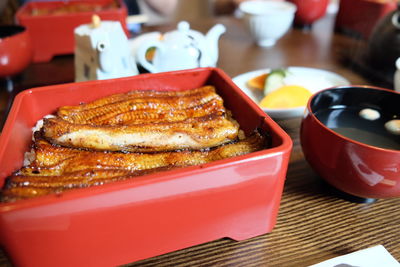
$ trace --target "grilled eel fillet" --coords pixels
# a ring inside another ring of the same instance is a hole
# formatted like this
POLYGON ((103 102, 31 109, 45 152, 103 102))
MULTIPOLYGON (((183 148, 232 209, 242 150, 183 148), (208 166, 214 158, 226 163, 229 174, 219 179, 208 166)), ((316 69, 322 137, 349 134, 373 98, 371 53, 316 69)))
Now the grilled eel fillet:
POLYGON ((200 117, 214 113, 225 113, 225 109, 223 105, 223 100, 215 91, 215 87, 211 86, 204 86, 193 90, 175 91, 160 91, 146 90, 148 91, 137 90, 122 94, 114 94, 89 103, 76 106, 65 106, 58 109, 57 116, 71 123, 83 124, 106 125, 119 125, 136 124, 165 121, 170 122, 184 120, 191 117, 200 117))
POLYGON ((71 123, 59 118, 52 118, 44 119, 43 127, 42 129, 44 137, 52 143, 70 147, 84 148, 97 150, 118 151, 144 152, 153 151, 171 151, 181 149, 204 149, 210 147, 214 147, 234 140, 238 137, 239 125, 233 120, 222 114, 211 114, 203 117, 195 118, 190 118, 183 121, 175 122, 169 122, 149 123, 118 126, 101 126, 86 124, 79 124, 71 123))
POLYGON ((166 91, 133 91, 129 93, 113 95, 90 103, 72 107, 67 106, 59 109, 55 118, 44 119, 42 131, 44 137, 52 143, 64 146, 84 148, 97 150, 138 152, 159 151, 171 151, 179 149, 203 149, 220 145, 237 139, 239 134, 239 125, 224 108, 222 98, 216 93, 214 86, 205 86, 197 89, 176 92, 166 91))
POLYGON ((263 149, 267 139, 256 131, 253 134, 243 140, 237 141, 206 150, 188 150, 169 152, 145 153, 132 153, 91 151, 52 145, 44 139, 38 138, 32 147, 35 157, 32 162, 8 178, 2 194, 2 201, 11 201, 54 193, 58 193, 69 189, 86 187, 103 184, 118 180, 124 180, 142 175, 169 169, 202 164, 217 160, 245 154, 263 149))

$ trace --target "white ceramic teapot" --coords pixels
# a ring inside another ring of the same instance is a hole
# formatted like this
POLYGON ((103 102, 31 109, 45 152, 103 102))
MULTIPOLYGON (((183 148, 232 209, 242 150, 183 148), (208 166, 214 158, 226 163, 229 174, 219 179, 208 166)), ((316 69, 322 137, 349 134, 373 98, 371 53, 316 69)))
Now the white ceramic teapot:
POLYGON ((139 47, 136 54, 137 62, 150 72, 155 73, 160 72, 187 69, 199 67, 215 67, 218 59, 218 41, 220 37, 226 30, 222 24, 218 24, 211 28, 205 36, 203 34, 197 31, 191 30, 188 22, 183 21, 178 24, 177 30, 165 33, 157 40, 153 40, 143 41, 139 47), (149 49, 154 47, 156 50, 153 58, 150 62, 146 57, 146 54, 149 49))
POLYGON ((138 74, 138 70, 133 57, 129 50, 128 41, 127 37, 124 32, 121 24, 117 21, 100 21, 99 17, 95 15, 92 19, 92 24, 87 24, 81 25, 74 30, 75 40, 75 81, 100 80, 130 76, 138 74))

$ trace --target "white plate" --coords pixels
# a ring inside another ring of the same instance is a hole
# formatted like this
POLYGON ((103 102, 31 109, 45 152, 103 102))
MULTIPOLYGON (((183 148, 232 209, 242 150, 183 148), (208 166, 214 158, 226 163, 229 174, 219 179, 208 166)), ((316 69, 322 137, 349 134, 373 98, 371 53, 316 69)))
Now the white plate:
MULTIPOLYGON (((292 84, 294 84, 302 86, 314 93, 327 88, 337 86, 349 85, 350 83, 347 79, 335 73, 320 69, 301 67, 289 67, 287 68, 291 75, 290 79, 292 84)), ((258 104, 264 96, 262 92, 252 89, 247 86, 247 81, 254 77, 270 71, 270 69, 262 69, 244 73, 233 78, 233 82, 247 94, 252 100, 258 104)), ((274 119, 285 119, 303 116, 305 106, 302 107, 279 109, 273 109, 263 108, 264 112, 265 112, 274 119)))

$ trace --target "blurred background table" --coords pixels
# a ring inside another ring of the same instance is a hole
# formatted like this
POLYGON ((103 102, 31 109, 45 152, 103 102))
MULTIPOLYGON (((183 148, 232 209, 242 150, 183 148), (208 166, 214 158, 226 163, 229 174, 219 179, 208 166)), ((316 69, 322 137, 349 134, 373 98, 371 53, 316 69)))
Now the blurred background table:
MULTIPOLYGON (((313 171, 304 159, 299 142, 299 134, 300 118, 278 121, 281 127, 292 137, 294 144, 277 223, 273 232, 247 240, 239 242, 228 239, 222 239, 162 255, 127 265, 128 266, 301 266, 307 266, 334 257, 380 244, 384 246, 396 259, 400 261, 400 214, 398 210, 400 199, 379 200, 371 204, 361 204, 349 202, 336 196, 313 171)), ((224 70, 231 77, 256 69, 296 66, 319 68, 335 72, 345 77, 353 84, 368 84, 392 88, 391 82, 380 80, 371 81, 359 74, 356 62, 365 44, 362 41, 334 33, 334 21, 332 16, 328 16, 314 24, 311 31, 304 31, 300 29, 293 29, 287 34, 272 48, 261 48, 254 45, 249 34, 243 26, 240 20, 230 17, 210 18, 191 22, 191 27, 204 33, 216 23, 223 23, 227 28, 227 32, 220 38, 218 67, 224 70)), ((60 56, 55 58, 51 62, 31 65, 15 79, 15 91, 7 92, 4 88, 0 89, 0 117, 2 122, 14 96, 22 90, 45 85, 74 82, 74 67, 73 56, 60 56)), ((174 29, 177 25, 170 25, 144 28, 144 31, 168 31, 174 29)), ((11 266, 4 252, 0 250, 0 266, 11 266)))

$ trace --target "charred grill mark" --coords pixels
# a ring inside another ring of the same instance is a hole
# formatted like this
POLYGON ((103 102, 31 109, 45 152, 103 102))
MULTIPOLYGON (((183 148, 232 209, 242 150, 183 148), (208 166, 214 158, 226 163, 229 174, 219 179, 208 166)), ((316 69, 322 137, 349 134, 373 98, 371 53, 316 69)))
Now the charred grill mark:
POLYGON ((137 91, 127 94, 122 94, 110 96, 98 101, 73 107, 74 106, 61 107, 58 111, 58 116, 68 121, 75 123, 87 123, 92 120, 96 121, 96 118, 105 115, 117 113, 122 113, 130 111, 155 111, 175 109, 177 110, 190 108, 195 106, 202 105, 212 100, 218 100, 222 106, 222 99, 215 92, 215 88, 211 86, 205 86, 198 89, 174 92, 166 91, 137 91))
POLYGON ((192 117, 200 117, 212 113, 218 113, 222 114, 224 110, 222 103, 217 99, 211 99, 210 101, 186 108, 162 109, 148 109, 120 110, 114 110, 105 114, 97 115, 90 118, 79 118, 79 120, 74 118, 73 120, 67 119, 68 122, 102 125, 109 125, 138 124, 162 121, 172 122, 186 119, 192 117))

